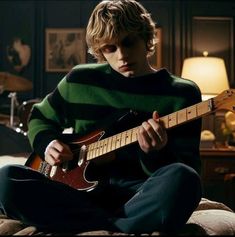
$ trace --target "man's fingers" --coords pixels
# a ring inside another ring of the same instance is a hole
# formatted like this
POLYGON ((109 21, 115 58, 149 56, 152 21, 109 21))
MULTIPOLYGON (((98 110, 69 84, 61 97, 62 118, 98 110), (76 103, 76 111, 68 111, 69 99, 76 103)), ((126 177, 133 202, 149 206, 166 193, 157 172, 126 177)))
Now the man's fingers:
POLYGON ((152 117, 156 122, 159 118, 159 115, 157 111, 154 111, 152 115, 152 117))

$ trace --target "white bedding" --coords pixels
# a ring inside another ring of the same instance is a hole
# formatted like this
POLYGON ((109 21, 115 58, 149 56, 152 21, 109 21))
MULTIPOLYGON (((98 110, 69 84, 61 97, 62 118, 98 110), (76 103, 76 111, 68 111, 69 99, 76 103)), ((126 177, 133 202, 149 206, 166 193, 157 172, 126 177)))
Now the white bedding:
POLYGON ((17 156, 3 155, 5 156, 0 156, 0 167, 1 167, 7 164, 25 164, 26 161, 28 157, 26 156, 17 156))

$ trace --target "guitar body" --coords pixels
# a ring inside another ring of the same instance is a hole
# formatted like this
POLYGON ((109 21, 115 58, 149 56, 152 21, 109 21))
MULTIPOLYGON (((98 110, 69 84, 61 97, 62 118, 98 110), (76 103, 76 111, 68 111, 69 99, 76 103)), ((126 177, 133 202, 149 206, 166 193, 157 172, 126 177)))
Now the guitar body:
POLYGON ((134 111, 125 109, 117 112, 117 114, 113 114, 113 120, 111 125, 106 126, 105 130, 99 130, 91 133, 85 136, 80 137, 76 134, 62 134, 60 140, 69 146, 74 155, 74 159, 71 161, 65 162, 60 166, 50 166, 47 162, 42 160, 41 157, 34 152, 30 155, 25 164, 27 166, 43 174, 52 180, 64 183, 78 190, 89 191, 93 189, 98 185, 98 181, 92 181, 88 180, 86 176, 93 177, 90 179, 96 179, 97 175, 99 177, 99 176, 90 163, 92 159, 92 164, 95 164, 95 169, 105 165, 111 161, 115 158, 115 152, 111 152, 116 149, 116 139, 113 139, 111 143, 109 139, 108 142, 110 151, 104 149, 99 143, 104 136, 109 136, 114 134, 119 131, 124 129, 127 127, 133 126, 140 123, 145 115, 146 119, 148 114, 141 114, 141 115, 134 111), (94 144, 94 147, 91 152, 90 147, 94 144), (88 166, 93 168, 88 170, 88 166))
POLYGON ((33 152, 27 160, 25 165, 43 174, 52 180, 64 183, 78 190, 82 190, 89 191, 93 189, 98 185, 98 181, 90 181, 86 179, 86 171, 90 161, 87 160, 86 151, 86 146, 93 142, 98 141, 104 134, 104 131, 98 132, 93 133, 88 136, 77 139, 76 136, 64 135, 65 139, 71 141, 66 143, 71 147, 74 154, 74 160, 66 162, 60 166, 52 166, 47 163, 41 159, 41 157, 33 152))

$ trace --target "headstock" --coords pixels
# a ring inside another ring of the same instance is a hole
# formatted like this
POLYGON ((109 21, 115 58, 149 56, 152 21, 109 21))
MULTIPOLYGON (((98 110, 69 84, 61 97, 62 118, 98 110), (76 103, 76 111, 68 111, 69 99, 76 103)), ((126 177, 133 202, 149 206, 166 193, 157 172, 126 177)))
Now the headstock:
POLYGON ((234 113, 235 113, 235 89, 229 89, 224 91, 216 97, 212 98, 214 110, 228 110, 234 113))

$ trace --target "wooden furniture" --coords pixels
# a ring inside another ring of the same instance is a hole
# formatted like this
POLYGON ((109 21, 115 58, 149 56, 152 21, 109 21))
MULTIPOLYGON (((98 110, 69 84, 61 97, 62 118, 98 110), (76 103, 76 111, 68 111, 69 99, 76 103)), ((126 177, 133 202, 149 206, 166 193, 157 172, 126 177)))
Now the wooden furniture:
POLYGON ((201 156, 202 166, 202 174, 201 172, 203 187, 203 197, 224 203, 235 211, 235 148, 230 148, 222 147, 220 148, 201 148, 200 152, 201 156))

